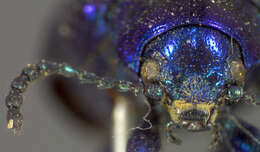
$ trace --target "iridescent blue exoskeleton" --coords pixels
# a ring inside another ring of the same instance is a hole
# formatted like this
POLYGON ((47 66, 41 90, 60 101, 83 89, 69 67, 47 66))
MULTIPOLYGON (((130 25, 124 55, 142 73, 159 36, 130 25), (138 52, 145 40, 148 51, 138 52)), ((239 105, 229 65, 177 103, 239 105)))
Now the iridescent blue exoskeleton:
MULTIPOLYGON (((22 72, 11 84, 11 90, 6 99, 6 104, 8 108, 8 128, 16 132, 20 130, 23 124, 23 118, 20 112, 22 101, 22 94, 26 89, 29 83, 41 77, 56 74, 77 79, 84 84, 95 84, 98 88, 105 89, 112 88, 120 92, 131 92, 136 95, 145 95, 150 104, 152 110, 148 113, 140 127, 135 130, 129 140, 127 151, 132 152, 146 151, 151 152, 158 152, 160 148, 160 139, 157 126, 160 122, 160 113, 152 108, 159 105, 169 116, 169 121, 166 125, 168 140, 179 145, 182 140, 175 136, 174 130, 178 128, 185 128, 190 131, 204 131, 211 130, 215 132, 211 148, 215 149, 219 143, 224 143, 229 151, 260 152, 260 130, 232 115, 229 109, 230 105, 241 103, 259 104, 255 98, 257 94, 245 90, 247 75, 253 69, 259 69, 260 49, 260 20, 259 1, 233 0, 106 0, 96 0, 95 2, 79 1, 76 8, 84 17, 84 21, 80 24, 86 24, 86 29, 79 30, 82 34, 87 33, 86 49, 97 50, 99 46, 104 45, 102 39, 109 39, 107 46, 116 50, 121 61, 139 77, 139 82, 133 82, 100 77, 95 74, 75 68, 68 64, 43 60, 37 64, 30 64, 25 67, 22 72)), ((65 26, 62 33, 66 35, 69 31, 65 26)))

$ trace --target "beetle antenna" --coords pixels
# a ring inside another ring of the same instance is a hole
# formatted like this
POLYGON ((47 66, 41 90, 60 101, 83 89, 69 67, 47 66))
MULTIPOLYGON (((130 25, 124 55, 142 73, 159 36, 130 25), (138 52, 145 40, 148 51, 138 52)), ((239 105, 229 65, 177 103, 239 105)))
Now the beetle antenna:
MULTIPOLYGON (((129 81, 121 80, 114 80, 110 78, 105 78, 97 76, 93 73, 88 72, 83 70, 79 70, 66 63, 60 63, 42 60, 37 64, 29 64, 23 69, 21 74, 14 79, 11 84, 11 89, 9 93, 6 98, 6 105, 8 109, 7 116, 8 125, 8 129, 11 129, 15 134, 19 132, 22 128, 23 124, 23 116, 21 112, 21 108, 23 101, 23 97, 22 95, 26 90, 29 84, 30 83, 42 77, 45 77, 53 75, 59 75, 70 78, 75 78, 81 82, 79 83, 86 84, 92 84, 96 85, 100 89, 115 89, 120 92, 133 92, 136 96, 143 93, 143 86, 137 85, 129 81)), ((145 120, 149 123, 145 116, 145 120)))

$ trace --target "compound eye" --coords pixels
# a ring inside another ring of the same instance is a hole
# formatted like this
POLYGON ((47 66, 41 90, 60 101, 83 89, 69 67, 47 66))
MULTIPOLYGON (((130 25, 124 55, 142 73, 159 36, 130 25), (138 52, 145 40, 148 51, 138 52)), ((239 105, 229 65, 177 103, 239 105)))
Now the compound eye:
POLYGON ((242 85, 245 79, 245 76, 246 70, 242 62, 240 61, 232 61, 230 67, 231 74, 234 79, 240 86, 241 83, 242 85))
POLYGON ((243 97, 243 89, 241 87, 235 86, 231 86, 228 91, 228 98, 233 100, 230 101, 237 101, 243 97))
POLYGON ((163 94, 163 89, 158 85, 154 84, 150 84, 147 88, 146 92, 146 96, 148 96, 148 97, 153 99, 156 100, 160 100, 162 98, 163 94))
POLYGON ((143 64, 141 68, 141 76, 145 83, 146 82, 151 82, 151 80, 153 80, 158 76, 160 75, 160 66, 158 62, 158 61, 153 60, 149 59, 147 60, 146 60, 143 64))

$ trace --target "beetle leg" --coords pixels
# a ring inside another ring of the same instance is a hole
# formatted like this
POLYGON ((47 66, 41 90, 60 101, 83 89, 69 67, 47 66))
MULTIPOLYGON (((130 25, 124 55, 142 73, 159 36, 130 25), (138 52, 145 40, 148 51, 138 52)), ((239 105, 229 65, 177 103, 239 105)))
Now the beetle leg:
POLYGON ((217 126, 215 126, 212 128, 213 132, 212 134, 213 140, 210 144, 209 147, 210 152, 211 151, 216 151, 216 150, 221 142, 222 140, 221 133, 220 135, 220 130, 221 128, 217 126))
POLYGON ((23 70, 21 74, 14 79, 11 85, 11 89, 9 93, 6 98, 6 105, 8 109, 7 116, 8 125, 8 129, 11 129, 15 133, 21 130, 23 123, 23 117, 21 113, 21 108, 23 101, 22 95, 26 90, 29 84, 30 83, 42 77, 46 77, 52 75, 59 75, 70 78, 75 78, 79 80, 83 84, 92 84, 96 85, 100 89, 115 89, 120 92, 131 92, 136 95, 143 94, 143 87, 136 85, 129 81, 119 80, 115 80, 108 78, 104 78, 97 76, 93 73, 88 72, 83 70, 79 70, 65 63, 59 63, 48 61, 43 60, 37 64, 28 64, 23 70))
POLYGON ((251 124, 248 123, 238 118, 230 112, 230 111, 227 107, 223 107, 219 113, 219 115, 217 119, 216 120, 216 126, 218 129, 218 136, 220 137, 217 143, 221 143, 218 147, 214 147, 219 151, 252 151, 257 152, 255 151, 260 151, 260 130, 251 124))
POLYGON ((260 105, 260 63, 257 64, 251 67, 250 68, 247 73, 245 83, 245 87, 244 87, 246 91, 245 97, 246 103, 251 103, 255 105, 260 105))
POLYGON ((260 105, 259 100, 258 103, 255 97, 255 95, 248 95, 246 93, 242 99, 243 99, 243 102, 255 105, 260 105))
POLYGON ((182 140, 174 135, 173 130, 178 128, 172 121, 170 122, 168 122, 166 126, 167 134, 167 140, 172 143, 174 143, 178 145, 180 145, 182 142, 182 140))

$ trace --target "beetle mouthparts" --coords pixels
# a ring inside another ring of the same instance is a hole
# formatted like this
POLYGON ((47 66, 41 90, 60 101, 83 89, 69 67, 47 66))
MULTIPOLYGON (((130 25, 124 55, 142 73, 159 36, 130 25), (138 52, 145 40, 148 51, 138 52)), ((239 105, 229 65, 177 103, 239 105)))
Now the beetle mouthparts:
POLYGON ((210 113, 208 113, 204 111, 195 109, 190 109, 192 110, 188 110, 181 113, 179 117, 181 120, 190 121, 197 121, 204 122, 206 118, 207 119, 209 114, 210 113))

